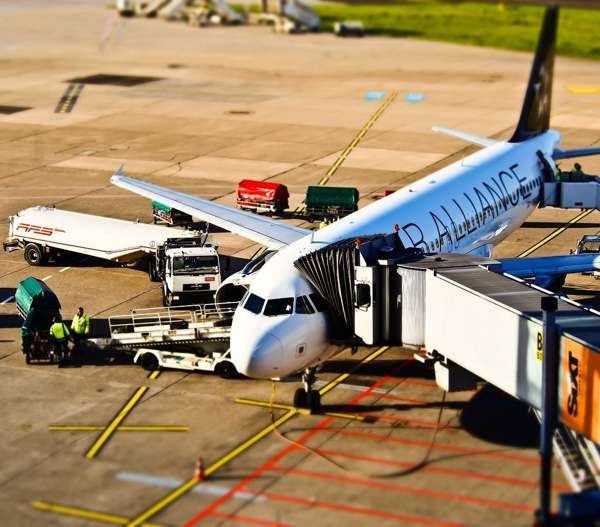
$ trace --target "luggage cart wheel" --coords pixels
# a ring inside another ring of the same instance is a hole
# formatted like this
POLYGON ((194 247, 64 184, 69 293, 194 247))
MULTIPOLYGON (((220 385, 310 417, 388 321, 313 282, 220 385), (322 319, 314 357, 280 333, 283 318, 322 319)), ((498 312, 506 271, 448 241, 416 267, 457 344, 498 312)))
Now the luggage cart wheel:
POLYGON ((235 367, 231 362, 227 361, 223 361, 218 364, 215 368, 215 372, 221 377, 226 379, 230 379, 235 377, 238 373, 235 367))

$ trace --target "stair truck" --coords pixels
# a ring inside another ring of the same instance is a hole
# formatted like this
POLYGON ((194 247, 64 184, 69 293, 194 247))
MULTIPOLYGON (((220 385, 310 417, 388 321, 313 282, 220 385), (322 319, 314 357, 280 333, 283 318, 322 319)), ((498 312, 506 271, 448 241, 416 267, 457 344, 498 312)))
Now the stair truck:
POLYGON ((273 182, 245 179, 238 182, 237 193, 237 204, 240 209, 251 211, 257 213, 263 212, 272 215, 272 214, 281 215, 289 206, 289 192, 285 185, 273 182))
POLYGON ((359 193, 358 189, 351 187, 310 186, 308 186, 305 200, 306 208, 305 213, 309 221, 320 220, 337 220, 358 210, 359 193))
POLYGON ((59 362, 62 358, 55 355, 52 342, 50 338, 49 330, 55 315, 59 315, 61 306, 57 297, 43 281, 33 277, 29 277, 19 283, 15 295, 15 301, 18 314, 24 319, 21 328, 21 349, 25 357, 26 363, 45 361, 50 363, 59 362))
POLYGON ((46 207, 31 207, 9 217, 8 239, 3 243, 4 251, 23 250, 25 260, 32 266, 44 265, 51 258, 55 259, 66 252, 94 257, 127 265, 142 263, 146 266, 151 280, 162 282, 163 301, 165 305, 199 296, 206 297, 214 294, 221 282, 218 246, 208 242, 208 235, 199 232, 73 212, 46 207))

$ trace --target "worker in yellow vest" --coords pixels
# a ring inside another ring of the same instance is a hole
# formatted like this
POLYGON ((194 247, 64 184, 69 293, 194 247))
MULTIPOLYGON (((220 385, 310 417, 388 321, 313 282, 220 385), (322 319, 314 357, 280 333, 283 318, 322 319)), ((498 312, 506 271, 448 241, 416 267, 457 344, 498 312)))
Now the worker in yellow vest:
POLYGON ((84 313, 84 309, 80 306, 72 320, 71 327, 77 350, 79 350, 80 344, 81 341, 89 338, 90 334, 90 318, 88 314, 84 313))
POLYGON ((53 323, 50 328, 49 332, 53 342, 55 354, 64 360, 68 360, 70 354, 68 344, 70 334, 69 330, 62 320, 59 314, 53 317, 53 323))

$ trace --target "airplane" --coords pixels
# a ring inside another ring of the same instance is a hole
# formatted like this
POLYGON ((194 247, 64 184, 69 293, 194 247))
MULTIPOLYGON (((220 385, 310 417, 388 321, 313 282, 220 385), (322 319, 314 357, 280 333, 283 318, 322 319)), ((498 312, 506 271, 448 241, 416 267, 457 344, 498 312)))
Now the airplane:
MULTIPOLYGON (((494 247, 520 227, 541 202, 544 181, 556 181, 556 160, 600 153, 598 147, 564 151, 559 149, 561 134, 549 128, 555 48, 558 19, 558 7, 547 8, 519 120, 514 132, 508 141, 498 141, 444 128, 435 129, 480 146, 481 150, 391 194, 317 231, 309 230, 124 176, 120 168, 111 179, 115 185, 187 213, 266 246, 270 251, 259 260, 253 261, 236 277, 247 289, 233 318, 230 343, 232 360, 240 373, 253 378, 279 378, 302 372, 303 387, 295 391, 294 406, 316 408, 320 403, 318 391, 312 389, 317 367, 340 351, 341 347, 330 342, 331 329, 327 303, 314 286, 294 265, 300 257, 342 240, 395 232, 403 247, 421 249, 424 253, 456 252, 490 258, 494 247)), ((544 265, 544 276, 552 276, 553 270, 544 265)))

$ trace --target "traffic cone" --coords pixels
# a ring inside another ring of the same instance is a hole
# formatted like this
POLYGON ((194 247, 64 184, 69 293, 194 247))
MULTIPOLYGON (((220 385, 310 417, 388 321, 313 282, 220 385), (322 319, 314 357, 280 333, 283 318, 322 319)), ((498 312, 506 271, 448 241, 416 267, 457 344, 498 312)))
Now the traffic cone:
POLYGON ((197 481, 202 481, 204 478, 204 462, 202 457, 198 457, 197 461, 196 462, 194 474, 193 479, 197 481))

